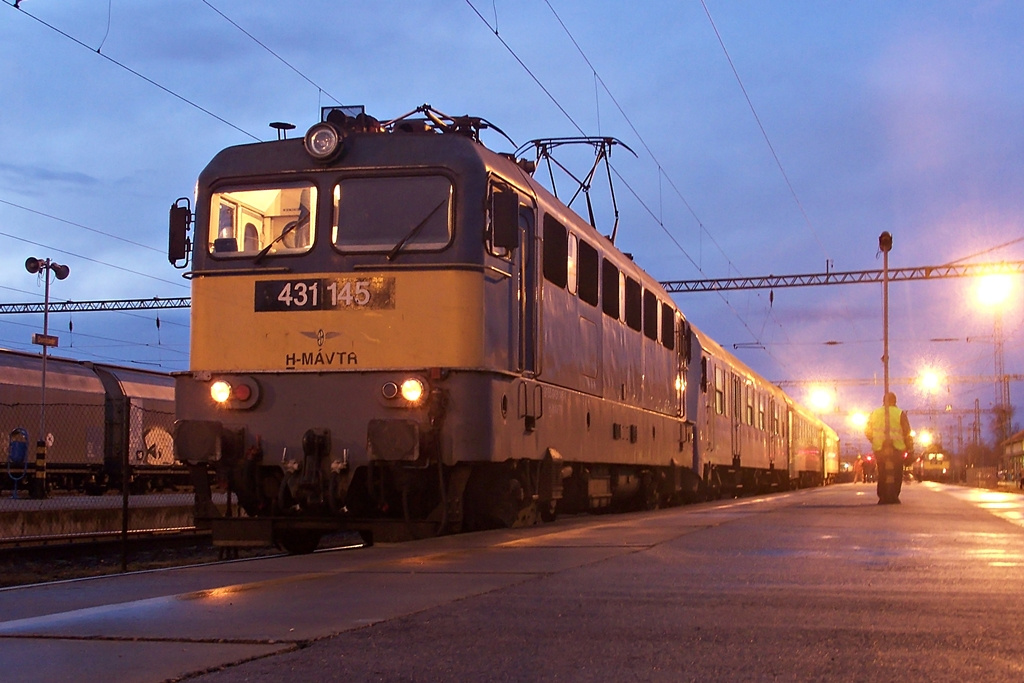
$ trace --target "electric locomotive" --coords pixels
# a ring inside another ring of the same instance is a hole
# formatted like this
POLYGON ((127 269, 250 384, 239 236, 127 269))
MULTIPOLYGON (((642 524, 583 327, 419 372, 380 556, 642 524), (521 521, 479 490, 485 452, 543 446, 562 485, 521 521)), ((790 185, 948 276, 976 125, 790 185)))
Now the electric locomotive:
MULTIPOLYGON (((562 512, 651 507, 703 496, 720 471, 718 462, 705 463, 696 431, 701 380, 701 343, 661 286, 534 179, 531 163, 486 149, 478 135, 490 125, 480 118, 446 116, 426 106, 383 124, 357 108, 328 108, 304 137, 226 148, 213 159, 199 177, 194 214, 187 198, 172 205, 169 258, 192 282, 191 370, 176 375, 175 453, 196 473, 198 515, 204 507, 209 465, 228 481, 247 517, 211 520, 215 538, 225 543, 277 542, 292 552, 310 552, 329 528, 347 527, 368 535, 390 527, 415 535, 527 524, 562 512)), ((724 466, 743 472, 763 469, 754 457, 735 452, 724 466)), ((778 458, 789 463, 780 440, 778 458)))

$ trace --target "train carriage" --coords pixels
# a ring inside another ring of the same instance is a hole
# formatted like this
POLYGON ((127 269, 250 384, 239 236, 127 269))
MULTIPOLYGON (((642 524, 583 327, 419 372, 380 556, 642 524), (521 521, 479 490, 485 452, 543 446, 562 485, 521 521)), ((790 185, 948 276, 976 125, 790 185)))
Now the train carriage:
MULTIPOLYGON (((479 144, 480 119, 446 117, 425 107, 385 125, 363 114, 330 107, 304 138, 232 147, 217 155, 199 177, 194 217, 186 199, 173 205, 169 257, 192 282, 191 370, 176 375, 175 453, 202 476, 211 462, 229 479, 246 513, 270 524, 213 523, 215 534, 248 536, 254 528, 296 552, 311 550, 328 523, 375 530, 387 523, 433 532, 521 524, 567 511, 654 506, 704 495, 718 465, 717 454, 708 461, 695 431, 698 417, 693 351, 705 347, 659 284, 533 179, 529 165, 479 144)), ((744 468, 771 471, 773 462, 759 453, 783 444, 762 434, 748 438, 744 468)), ((781 405, 782 393, 764 388, 781 405)))
MULTIPOLYGON (((129 481, 134 482, 136 490, 186 484, 189 474, 174 458, 171 432, 174 418, 174 381, 168 374, 107 364, 100 364, 49 356, 46 363, 45 401, 43 395, 43 364, 41 355, 0 349, 0 424, 5 430, 5 450, 16 431, 29 445, 29 479, 36 478, 35 444, 49 435, 45 464, 45 488, 50 489, 99 493, 111 486, 120 488, 125 457, 130 467, 129 481)), ((12 487, 11 477, 3 476, 3 487, 12 487)))

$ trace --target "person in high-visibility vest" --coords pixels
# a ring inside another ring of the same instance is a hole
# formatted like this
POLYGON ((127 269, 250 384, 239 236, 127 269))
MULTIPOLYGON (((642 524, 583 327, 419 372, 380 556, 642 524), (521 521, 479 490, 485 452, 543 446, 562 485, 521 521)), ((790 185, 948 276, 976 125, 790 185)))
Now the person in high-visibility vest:
POLYGON ((883 406, 872 412, 865 428, 864 434, 870 441, 878 463, 878 479, 877 490, 880 504, 891 503, 899 503, 899 496, 902 487, 904 455, 913 451, 910 423, 906 413, 897 407, 896 393, 890 392, 884 396, 883 406))

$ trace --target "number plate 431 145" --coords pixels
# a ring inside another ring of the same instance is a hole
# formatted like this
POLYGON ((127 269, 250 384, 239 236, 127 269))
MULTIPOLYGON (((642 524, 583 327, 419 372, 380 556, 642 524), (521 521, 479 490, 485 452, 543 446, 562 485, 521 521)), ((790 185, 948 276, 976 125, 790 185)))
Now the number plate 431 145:
POLYGON ((255 282, 254 311, 265 312, 355 309, 391 309, 395 308, 394 295, 395 282, 393 277, 372 277, 368 278, 328 278, 285 280, 267 280, 255 282))

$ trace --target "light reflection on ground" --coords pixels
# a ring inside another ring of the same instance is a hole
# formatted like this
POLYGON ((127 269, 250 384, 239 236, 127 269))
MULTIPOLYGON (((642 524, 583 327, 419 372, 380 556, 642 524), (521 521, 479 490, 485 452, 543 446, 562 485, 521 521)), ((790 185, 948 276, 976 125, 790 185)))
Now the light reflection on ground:
MULTIPOLYGON (((972 504, 1018 526, 1024 527, 1024 496, 1014 493, 945 485, 932 482, 921 482, 924 486, 947 493, 972 504)), ((1015 567, 1024 566, 1024 556, 1018 548, 1020 538, 1015 534, 978 534, 975 538, 979 540, 981 536, 988 536, 983 547, 968 551, 968 554, 995 567, 1015 567)))

